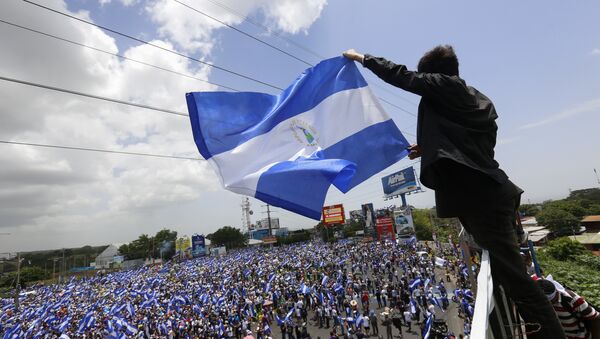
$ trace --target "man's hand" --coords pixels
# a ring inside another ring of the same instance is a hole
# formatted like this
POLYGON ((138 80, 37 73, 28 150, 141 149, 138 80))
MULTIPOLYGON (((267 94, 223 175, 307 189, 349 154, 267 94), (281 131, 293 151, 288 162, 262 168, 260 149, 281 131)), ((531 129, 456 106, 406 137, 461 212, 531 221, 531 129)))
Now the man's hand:
POLYGON ((353 49, 346 50, 348 51, 343 52, 343 56, 352 60, 360 62, 361 64, 363 63, 364 55, 357 52, 353 49))
POLYGON ((412 145, 411 145, 407 148, 409 152, 408 156, 410 160, 416 159, 417 158, 421 156, 421 149, 419 145, 414 144, 412 145))

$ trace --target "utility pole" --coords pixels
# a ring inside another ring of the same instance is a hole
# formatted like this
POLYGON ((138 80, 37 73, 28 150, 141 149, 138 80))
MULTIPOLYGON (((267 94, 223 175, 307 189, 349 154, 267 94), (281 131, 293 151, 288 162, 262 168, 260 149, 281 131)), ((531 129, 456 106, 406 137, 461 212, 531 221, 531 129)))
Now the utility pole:
POLYGON ((268 204, 266 205, 267 209, 268 223, 269 232, 269 236, 272 236, 272 227, 270 213, 270 205, 268 204))
POLYGON ((600 186, 600 176, 599 178, 598 173, 596 169, 594 167, 594 173, 595 173, 598 185, 600 186))
POLYGON ((65 250, 63 247, 62 256, 62 272, 60 276, 61 276, 61 280, 64 280, 64 276, 66 271, 65 258, 65 250))
POLYGON ((20 284, 20 262, 21 264, 20 256, 20 252, 17 252, 17 271, 16 284, 14 300, 15 306, 18 312, 19 308, 19 304, 20 284))

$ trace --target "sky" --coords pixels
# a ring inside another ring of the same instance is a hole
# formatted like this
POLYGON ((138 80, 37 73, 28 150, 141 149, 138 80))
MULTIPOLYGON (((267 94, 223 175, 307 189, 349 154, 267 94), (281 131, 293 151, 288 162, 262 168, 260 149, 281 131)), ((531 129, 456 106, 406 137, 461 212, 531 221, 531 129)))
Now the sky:
MULTIPOLYGON (((439 1, 271 0, 32 0, 45 6, 152 43, 159 48, 132 40, 19 0, 0 0, 0 76, 186 113, 185 92, 226 90, 215 83, 239 90, 278 94, 278 90, 203 64, 199 60, 278 87, 287 87, 304 69, 351 48, 415 68, 421 54, 438 44, 452 44, 459 56, 461 77, 492 99, 499 114, 496 158, 512 180, 525 190, 523 203, 565 198, 571 190, 598 186, 593 168, 600 169, 600 76, 600 2, 582 0, 575 5, 561 1, 477 3, 439 1), (87 48, 36 33, 31 29, 94 48, 87 48), (170 49, 193 59, 178 56, 163 49, 170 49), (205 12, 228 27, 197 12, 205 12)), ((0 143, 0 253, 129 242, 143 233, 152 234, 165 227, 183 234, 208 234, 225 225, 241 227, 241 196, 224 190, 209 165, 201 161, 53 149, 0 143)), ((191 157, 200 157, 192 138, 189 118, 0 80, 0 140, 191 157)), ((372 201, 377 208, 401 204, 399 200, 383 201, 380 177, 412 165, 419 171, 419 163, 404 159, 345 194, 331 187, 325 204, 343 203, 348 212, 372 201)), ((382 104, 411 143, 416 127, 415 115, 419 98, 386 84, 365 70, 361 70, 376 95, 403 109, 382 104)), ((273 217, 279 217, 281 225, 293 229, 312 227, 317 222, 275 207, 273 217)), ((433 192, 425 187, 424 192, 407 196, 408 203, 421 209, 434 206, 433 192)), ((264 203, 252 198, 253 221, 266 216, 264 203)))

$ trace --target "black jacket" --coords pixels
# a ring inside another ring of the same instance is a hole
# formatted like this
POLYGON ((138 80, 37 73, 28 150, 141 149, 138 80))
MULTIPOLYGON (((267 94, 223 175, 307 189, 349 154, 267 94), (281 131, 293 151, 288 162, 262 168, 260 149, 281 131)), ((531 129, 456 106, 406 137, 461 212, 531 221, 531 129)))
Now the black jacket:
POLYGON ((417 142, 422 151, 420 181, 427 187, 436 190, 436 204, 438 215, 447 217, 468 214, 471 209, 479 209, 482 202, 488 204, 499 198, 517 194, 520 190, 510 182, 494 158, 494 149, 496 142, 497 126, 495 122, 498 116, 491 100, 474 88, 468 85, 460 77, 434 73, 422 73, 410 71, 403 65, 395 64, 383 58, 366 54, 362 64, 387 83, 421 96, 418 109, 417 142))

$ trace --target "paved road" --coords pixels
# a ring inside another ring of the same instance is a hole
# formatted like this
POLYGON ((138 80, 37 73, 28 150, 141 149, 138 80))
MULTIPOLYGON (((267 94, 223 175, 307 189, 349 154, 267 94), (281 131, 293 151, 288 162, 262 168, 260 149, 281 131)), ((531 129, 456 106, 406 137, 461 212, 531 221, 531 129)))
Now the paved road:
MULTIPOLYGON (((447 311, 443 313, 438 309, 436 309, 436 317, 446 320, 450 331, 451 331, 457 335, 463 333, 463 320, 458 317, 458 305, 450 301, 450 305, 447 311)), ((309 311, 308 331, 312 338, 315 339, 319 337, 323 339, 329 338, 331 328, 318 328, 318 324, 310 320, 314 315, 314 312, 309 311)), ((402 325, 403 339, 415 339, 422 338, 419 325, 413 322, 412 327, 412 332, 408 332, 408 328, 402 325)), ((383 308, 377 308, 377 303, 374 295, 370 300, 370 308, 376 310, 379 319, 381 319, 381 313, 383 312, 383 308)), ((381 320, 379 320, 379 333, 384 339, 386 334, 385 329, 381 324, 381 320)), ((447 290, 450 292, 454 290, 455 286, 454 281, 446 285, 447 290)), ((399 338, 399 331, 394 327, 392 327, 394 338, 399 338)), ((280 333, 278 327, 274 333, 274 338, 280 338, 280 333)), ((438 276, 442 276, 442 272, 440 269, 437 273, 438 276)), ((371 337, 376 338, 377 336, 371 334, 371 337)), ((362 307, 358 307, 362 310, 362 307)), ((331 321, 331 326, 333 326, 331 321)))

